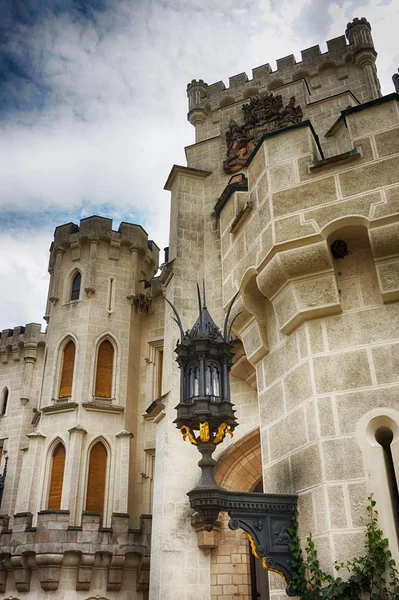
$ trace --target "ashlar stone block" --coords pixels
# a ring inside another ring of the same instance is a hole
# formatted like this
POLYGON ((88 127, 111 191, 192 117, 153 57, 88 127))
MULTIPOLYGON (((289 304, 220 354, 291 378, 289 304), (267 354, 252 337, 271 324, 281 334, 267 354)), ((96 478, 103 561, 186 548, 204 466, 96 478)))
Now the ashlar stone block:
POLYGON ((325 440, 322 441, 323 456, 324 462, 325 476, 327 481, 333 481, 363 478, 364 474, 363 462, 360 449, 354 437, 325 440))
POLYGON ((316 390, 319 393, 327 393, 350 389, 358 388, 372 385, 371 372, 366 350, 356 350, 322 356, 316 356, 312 358, 315 376, 316 390))

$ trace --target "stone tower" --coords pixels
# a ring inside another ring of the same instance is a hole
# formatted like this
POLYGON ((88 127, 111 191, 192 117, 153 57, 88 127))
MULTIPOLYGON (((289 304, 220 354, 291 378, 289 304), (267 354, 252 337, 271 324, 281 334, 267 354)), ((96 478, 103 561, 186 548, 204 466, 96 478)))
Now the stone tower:
POLYGON ((122 223, 116 232, 108 218, 92 217, 57 227, 50 254, 50 285, 46 312, 47 332, 35 323, 2 332, 0 347, 0 490, 5 481, 0 516, 0 592, 8 598, 67 600, 250 600, 254 598, 281 600, 284 584, 275 573, 267 573, 251 555, 247 539, 238 531, 230 531, 223 516, 213 531, 206 531, 190 508, 186 493, 199 482, 198 454, 174 427, 181 379, 174 355, 178 335, 166 297, 176 308, 186 329, 190 329, 198 316, 196 284, 205 279, 208 311, 220 326, 231 299, 238 293, 233 316, 236 341, 230 385, 240 427, 216 451, 216 481, 229 490, 298 494, 300 537, 312 532, 323 568, 334 575, 334 560, 350 559, 363 552, 364 518, 368 494, 373 491, 379 509, 380 523, 396 559, 399 555, 396 527, 399 499, 394 484, 399 472, 399 207, 399 94, 380 95, 370 23, 357 18, 347 26, 346 35, 328 41, 325 54, 316 45, 303 51, 300 63, 291 55, 278 59, 275 72, 267 64, 230 78, 229 85, 193 80, 188 86, 188 118, 195 128, 195 143, 186 148, 187 166, 174 165, 164 188, 171 192, 170 245, 158 276, 158 249, 139 225, 122 223))

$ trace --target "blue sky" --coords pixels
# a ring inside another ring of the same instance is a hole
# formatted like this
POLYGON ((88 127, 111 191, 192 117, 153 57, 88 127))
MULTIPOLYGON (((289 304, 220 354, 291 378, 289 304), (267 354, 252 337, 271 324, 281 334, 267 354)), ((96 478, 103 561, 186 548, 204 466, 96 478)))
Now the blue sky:
POLYGON ((169 195, 162 188, 173 163, 185 164, 184 146, 194 142, 194 130, 186 121, 186 84, 194 78, 211 83, 244 71, 250 75, 252 68, 268 62, 274 67, 276 59, 293 52, 300 60, 300 50, 319 43, 324 51, 326 40, 344 33, 347 22, 355 16, 366 16, 372 24, 374 41, 379 54, 377 63, 384 94, 393 91, 391 77, 399 65, 399 55, 396 41, 399 28, 399 5, 397 0, 240 0, 109 0, 0 0, 0 207, 1 213, 0 244, 0 277, 4 288, 0 309, 0 329, 34 321, 41 322, 46 300, 48 251, 55 225, 98 213, 114 219, 115 229, 122 220, 141 224, 162 249, 168 243, 169 195))

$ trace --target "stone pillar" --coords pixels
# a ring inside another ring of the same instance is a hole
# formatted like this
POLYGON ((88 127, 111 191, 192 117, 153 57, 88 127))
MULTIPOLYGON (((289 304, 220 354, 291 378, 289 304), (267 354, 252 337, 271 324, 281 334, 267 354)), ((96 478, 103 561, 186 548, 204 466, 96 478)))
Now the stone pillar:
POLYGON ((90 239, 89 263, 88 267, 86 283, 85 290, 86 293, 89 298, 95 293, 95 270, 96 266, 97 250, 99 243, 99 239, 95 238, 90 239))
POLYGON ((121 513, 127 513, 128 511, 129 474, 130 444, 131 439, 134 437, 132 433, 126 430, 122 430, 115 436, 117 440, 116 445, 116 466, 114 507, 112 512, 121 513))
POLYGON ((50 278, 49 285, 49 292, 46 303, 45 316, 44 314, 43 318, 48 324, 50 319, 51 314, 51 310, 52 304, 50 299, 51 295, 51 291, 53 287, 53 282, 54 274, 53 269, 49 269, 50 278))
POLYGON ((371 56, 360 56, 359 64, 362 68, 369 93, 370 99, 375 99, 381 97, 381 91, 379 83, 376 72, 375 62, 375 58, 372 54, 371 56))
POLYGON ((51 293, 49 298, 50 302, 55 303, 59 300, 59 285, 62 256, 64 252, 64 249, 60 247, 57 247, 54 252, 55 256, 55 261, 53 271, 52 284, 51 293))
POLYGON ((24 348, 25 352, 25 356, 24 358, 25 364, 23 382, 20 400, 25 405, 30 399, 30 395, 32 382, 32 378, 34 366, 36 359, 37 343, 27 343, 24 348))
POLYGON ((26 435, 29 439, 29 448, 24 452, 18 489, 15 509, 15 513, 36 512, 35 500, 38 484, 38 474, 37 470, 38 458, 41 454, 46 436, 39 431, 26 435))
POLYGON ((134 246, 130 246, 131 258, 131 267, 130 274, 129 293, 127 297, 132 303, 136 297, 137 283, 138 258, 138 248, 134 246))
POLYGON ((70 515, 70 525, 76 525, 78 520, 78 512, 80 508, 78 504, 80 470, 83 438, 87 432, 83 427, 77 425, 69 430, 70 438, 69 450, 67 454, 64 476, 63 491, 61 503, 61 509, 69 510, 70 515))

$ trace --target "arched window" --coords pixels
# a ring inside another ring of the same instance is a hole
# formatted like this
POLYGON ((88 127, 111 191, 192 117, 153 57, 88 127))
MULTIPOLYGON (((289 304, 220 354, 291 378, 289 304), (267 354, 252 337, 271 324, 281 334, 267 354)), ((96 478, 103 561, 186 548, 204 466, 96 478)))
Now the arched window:
POLYGON ((53 452, 51 470, 48 501, 47 510, 59 510, 61 506, 61 501, 63 482, 65 463, 65 449, 62 443, 58 443, 53 452))
POLYGON ((87 485, 86 506, 85 511, 99 512, 101 523, 103 519, 105 494, 105 493, 107 458, 107 451, 103 443, 99 440, 92 448, 90 453, 87 485))
POLYGON ((65 346, 63 351, 61 372, 60 381, 59 391, 58 396, 59 398, 70 397, 72 394, 72 388, 74 368, 75 356, 75 345, 73 341, 69 340, 65 346))
POLYGON ((110 340, 106 339, 100 344, 98 349, 96 375, 94 396, 102 398, 112 398, 113 369, 114 357, 114 347, 110 340))
POLYGON ((80 296, 81 280, 81 273, 77 271, 72 280, 71 291, 71 295, 70 300, 78 300, 80 296))
POLYGON ((9 391, 7 387, 5 388, 4 389, 2 394, 1 411, 1 415, 5 415, 6 414, 8 401, 9 391))

